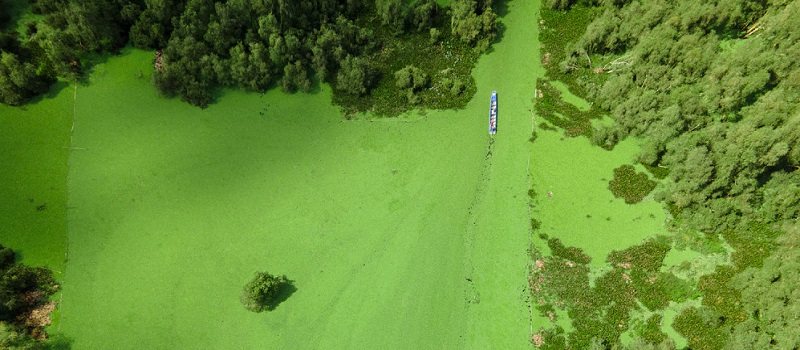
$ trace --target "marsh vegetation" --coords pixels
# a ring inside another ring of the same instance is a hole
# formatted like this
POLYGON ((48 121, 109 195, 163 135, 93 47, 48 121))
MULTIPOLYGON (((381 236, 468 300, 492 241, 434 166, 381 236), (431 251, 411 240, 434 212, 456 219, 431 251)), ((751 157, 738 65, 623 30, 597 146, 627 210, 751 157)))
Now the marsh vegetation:
MULTIPOLYGON (((537 84, 544 97, 537 107, 546 120, 567 130, 566 136, 588 136, 596 145, 612 150, 621 139, 638 138, 643 146, 637 160, 652 172, 653 179, 662 179, 654 198, 662 200, 673 216, 668 228, 677 238, 691 231, 702 232, 698 245, 714 245, 722 239, 730 248, 719 253, 731 256, 732 264, 719 266, 694 279, 665 275, 659 263, 672 244, 657 241, 662 253, 645 255, 653 265, 647 285, 638 283, 635 270, 623 271, 613 254, 609 256, 616 285, 600 297, 610 297, 627 288, 638 298, 656 298, 635 303, 656 317, 667 301, 679 306, 681 297, 699 301, 680 308, 672 327, 695 349, 750 348, 794 348, 800 338, 781 330, 778 324, 790 327, 791 322, 785 315, 797 307, 790 301, 781 306, 754 297, 753 288, 780 287, 782 278, 793 269, 774 260, 794 249, 800 205, 800 114, 799 63, 786 58, 800 53, 800 31, 791 24, 798 20, 800 2, 756 2, 732 0, 709 3, 645 1, 548 1, 542 11, 543 63, 548 70, 547 79, 564 81, 571 91, 593 103, 588 112, 564 106, 545 78, 537 84), (614 122, 589 124, 584 121, 606 114, 614 122), (769 282, 758 279, 768 275, 774 276, 769 282)), ((630 325, 624 301, 617 300, 610 304, 623 309, 601 311, 601 324, 617 325, 613 330, 580 326, 585 318, 571 318, 576 330, 548 330, 548 339, 569 346, 609 348, 620 344, 621 330, 631 330, 639 342, 660 344, 665 338, 652 330, 654 325, 666 328, 659 318, 640 319, 640 326, 630 325)), ((545 281, 570 283, 570 287, 538 287, 556 298, 543 311, 558 303, 575 317, 576 297, 562 292, 586 286, 585 270, 564 268, 556 253, 547 266, 557 266, 558 277, 542 277, 545 281)), ((609 188, 633 203, 643 195, 622 189, 625 183, 650 183, 649 176, 626 166, 617 170, 609 188)), ((602 276, 594 282, 597 289, 609 280, 602 276)))

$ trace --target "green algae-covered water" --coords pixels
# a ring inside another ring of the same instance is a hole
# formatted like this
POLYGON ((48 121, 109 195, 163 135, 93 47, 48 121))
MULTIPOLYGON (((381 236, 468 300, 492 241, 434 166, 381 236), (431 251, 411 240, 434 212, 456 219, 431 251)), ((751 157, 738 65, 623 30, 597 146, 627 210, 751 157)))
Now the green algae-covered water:
POLYGON ((0 222, 3 226, 0 232, 0 243, 17 251, 25 264, 50 267, 59 273, 64 271, 64 242, 66 238, 66 223, 65 219, 67 159, 69 144, 69 132, 72 120, 73 90, 64 83, 59 83, 50 92, 24 107, 12 107, 0 105, 0 188, 0 222))
POLYGON ((480 92, 465 111, 429 111, 424 118, 344 122, 325 85, 317 95, 287 95, 274 90, 264 95, 225 90, 214 105, 202 111, 179 101, 157 97, 144 72, 151 71, 152 52, 129 51, 96 67, 89 86, 78 88, 74 138, 69 171, 69 256, 64 287, 62 332, 75 340, 75 348, 214 348, 526 348, 529 343, 529 311, 526 302, 526 252, 529 242, 527 199, 530 90, 536 78, 535 4, 512 0, 507 6, 505 37, 475 70, 480 92), (255 314, 245 311, 237 300, 242 287, 256 269, 287 275, 298 289, 270 313, 255 314), (489 158, 488 103, 491 90, 497 90, 503 102, 501 132, 495 140, 489 158))
POLYGON ((531 215, 542 221, 542 230, 584 250, 600 265, 609 250, 624 248, 661 229, 663 214, 653 202, 627 206, 605 189, 613 168, 631 161, 636 145, 623 143, 613 153, 590 147, 585 139, 564 139, 556 132, 540 132, 536 143, 528 142, 532 128, 532 99, 540 69, 537 37, 538 1, 511 0, 501 3, 502 36, 474 70, 479 92, 464 111, 437 111, 395 119, 344 121, 338 109, 330 105, 330 89, 325 85, 315 94, 252 93, 224 90, 208 109, 201 110, 174 99, 159 97, 149 81, 154 53, 129 49, 94 68, 88 86, 64 87, 26 109, 1 108, 3 161, 20 166, 3 170, 4 179, 17 184, 3 195, 2 219, 18 224, 2 241, 23 252, 24 261, 62 270, 61 321, 53 328, 74 341, 73 349, 207 349, 258 348, 305 349, 329 348, 528 349, 531 331, 548 324, 529 310, 527 281, 531 215), (257 269, 287 275, 297 289, 272 312, 256 314, 245 311, 238 299, 242 287, 257 269), (498 91, 500 107, 498 134, 492 139, 487 135, 488 101, 491 91, 498 91), (532 186, 541 194, 531 213, 526 192, 532 186), (50 203, 46 211, 35 210, 44 201, 50 203), (49 235, 35 235, 44 227, 49 235))
POLYGON ((532 216, 541 221, 540 232, 561 239, 566 246, 578 247, 591 257, 593 267, 607 266, 606 258, 612 250, 621 250, 640 243, 646 238, 659 234, 667 234, 664 225, 666 215, 661 204, 652 200, 651 196, 634 205, 626 204, 622 198, 615 198, 608 188, 608 183, 613 177, 613 169, 625 164, 633 164, 639 151, 638 141, 631 139, 623 141, 612 152, 592 146, 586 138, 565 138, 560 132, 540 130, 533 146, 531 173, 537 197, 532 216))

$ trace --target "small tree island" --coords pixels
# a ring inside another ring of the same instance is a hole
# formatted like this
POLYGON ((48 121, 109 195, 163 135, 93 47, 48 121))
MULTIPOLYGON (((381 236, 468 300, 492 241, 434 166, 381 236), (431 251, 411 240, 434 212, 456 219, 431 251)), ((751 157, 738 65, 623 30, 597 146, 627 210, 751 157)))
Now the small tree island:
POLYGON ((292 282, 284 275, 280 276, 274 276, 266 272, 257 271, 254 276, 253 279, 244 286, 240 299, 245 308, 250 311, 257 312, 274 309, 280 301, 281 292, 287 288, 292 286, 292 282))

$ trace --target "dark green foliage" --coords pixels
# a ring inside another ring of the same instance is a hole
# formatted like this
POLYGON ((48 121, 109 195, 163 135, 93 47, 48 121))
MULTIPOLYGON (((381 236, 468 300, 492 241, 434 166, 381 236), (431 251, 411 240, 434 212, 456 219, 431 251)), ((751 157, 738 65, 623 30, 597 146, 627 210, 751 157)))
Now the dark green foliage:
POLYGON ((130 29, 130 38, 133 44, 138 47, 148 49, 160 49, 166 47, 173 29, 172 19, 176 17, 183 12, 184 1, 170 0, 145 0, 145 6, 138 19, 130 29))
POLYGON ((591 257, 583 253, 581 249, 574 247, 568 247, 564 246, 560 239, 556 238, 551 238, 547 240, 548 246, 551 250, 552 255, 558 257, 581 264, 587 264, 591 261, 591 257))
POLYGON ((6 31, 10 31, 14 29, 15 22, 19 20, 21 15, 29 10, 27 1, 0 0, 0 33, 6 31))
POLYGON ((674 321, 673 326, 683 336, 688 340, 691 349, 706 350, 723 349, 727 336, 720 328, 720 318, 708 309, 698 309, 694 307, 690 307, 677 316, 674 321))
POLYGON ((408 65, 402 69, 398 70, 394 75, 397 87, 403 89, 408 89, 416 91, 428 86, 430 80, 427 74, 420 69, 412 65, 408 65))
POLYGON ((668 175, 669 174, 669 170, 665 167, 659 166, 652 166, 647 164, 643 164, 643 165, 650 173, 654 178, 661 180, 665 179, 668 175))
POLYGON ((43 345, 30 338, 31 332, 44 332, 37 326, 32 326, 25 323, 26 317, 32 310, 47 302, 48 298, 57 291, 59 287, 56 283, 51 270, 40 267, 31 267, 15 262, 15 253, 10 249, 0 245, 0 348, 13 347, 28 349, 42 349, 43 345))
MULTIPOLYGON (((760 225, 753 225, 744 230, 727 232, 724 236, 735 251, 732 255, 733 265, 718 266, 712 275, 701 276, 698 287, 703 296, 703 306, 699 309, 691 309, 683 312, 676 321, 674 328, 688 339, 693 348, 719 348, 726 342, 730 343, 735 339, 756 343, 758 338, 763 338, 766 334, 754 338, 760 329, 754 322, 760 317, 753 311, 764 305, 754 294, 744 295, 754 291, 765 292, 757 283, 772 283, 780 280, 774 272, 775 263, 782 258, 776 258, 796 249, 796 235, 790 235, 782 240, 783 245, 776 241, 778 233, 760 225)), ((791 287, 782 288, 779 293, 796 293, 796 283, 791 287)), ((793 311, 776 307, 771 310, 772 314, 793 311)))
POLYGON ((296 61, 292 64, 287 64, 284 68, 284 74, 281 80, 281 86, 284 91, 289 92, 294 92, 298 90, 305 92, 309 92, 311 88, 311 82, 308 75, 308 72, 300 61, 296 61))
POLYGON ((47 24, 70 35, 77 45, 77 49, 85 52, 107 50, 115 50, 125 45, 128 39, 127 35, 131 25, 139 18, 141 10, 140 2, 132 0, 107 1, 103 0, 83 0, 79 1, 65 0, 32 0, 33 12, 45 15, 47 24))
POLYGON ((81 58, 90 52, 117 50, 130 40, 136 47, 163 50, 153 75, 154 84, 162 94, 179 96, 189 103, 203 107, 212 102, 212 90, 221 84, 261 92, 277 83, 286 91, 311 91, 313 76, 334 86, 334 101, 342 106, 347 113, 372 111, 379 115, 396 115, 413 108, 397 97, 408 96, 426 108, 456 108, 464 106, 474 92, 474 82, 470 74, 479 53, 472 51, 472 44, 485 49, 493 39, 495 20, 489 0, 476 5, 465 1, 464 20, 480 31, 461 42, 452 35, 453 20, 434 0, 346 0, 263 1, 259 0, 194 0, 186 1, 164 0, 31 0, 34 12, 44 16, 45 20, 31 23, 28 28, 33 55, 20 55, 17 51, 2 50, 18 56, 13 69, 17 73, 0 81, 0 103, 19 104, 41 92, 59 77, 76 81, 82 74, 81 58), (454 79, 455 83, 447 89, 438 89, 417 95, 395 87, 391 79, 394 72, 408 64, 415 64, 430 77, 454 79))
MULTIPOLYGON (((343 106, 346 112, 372 111, 378 114, 396 115, 411 108, 402 97, 408 97, 412 102, 435 108, 450 108, 464 104, 468 99, 460 95, 472 88, 472 82, 451 88, 447 98, 429 93, 417 95, 396 87, 391 80, 395 71, 410 63, 417 65, 429 76, 449 63, 441 58, 442 47, 431 47, 426 37, 431 29, 447 27, 446 15, 433 0, 418 1, 382 0, 363 2, 349 2, 344 6, 333 0, 262 3, 249 0, 231 0, 220 3, 196 0, 188 2, 183 7, 159 2, 148 3, 132 31, 133 40, 143 47, 164 46, 164 71, 155 80, 161 92, 178 95, 199 107, 210 103, 210 89, 219 84, 232 85, 263 92, 277 77, 284 91, 311 91, 313 75, 334 86, 334 102, 343 106), (169 16, 174 17, 171 23, 162 20, 169 16), (405 51, 413 55, 413 60, 406 57, 405 51)), ((455 77, 468 76, 475 59, 463 60, 455 77)), ((416 83, 414 89, 418 91, 427 84, 416 83)))
MULTIPOLYGON (((600 118, 599 110, 593 107, 588 111, 581 111, 575 106, 562 100, 560 91, 554 86, 542 79, 537 79, 537 94, 541 93, 536 100, 536 109, 537 115, 556 126, 565 130, 565 135, 569 137, 584 136, 590 137, 592 134, 591 120, 600 118)), ((545 123, 540 123, 540 128, 546 128, 545 123)))
POLYGON ((416 29, 418 31, 423 31, 436 28, 431 28, 434 24, 435 17, 440 8, 435 0, 418 0, 409 13, 409 25, 412 29, 416 29))
POLYGON ((286 276, 274 276, 266 272, 257 272, 252 280, 245 285, 241 295, 240 300, 247 310, 255 312, 260 312, 273 309, 281 292, 291 283, 286 276))
POLYGON ((358 96, 366 94, 373 83, 375 74, 373 69, 366 59, 349 56, 342 61, 337 77, 336 88, 345 93, 358 96))
POLYGON ((661 331, 662 316, 658 314, 654 314, 647 319, 641 327, 637 327, 636 331, 639 336, 646 342, 652 344, 660 344, 668 339, 667 335, 661 331))
POLYGON ((377 0, 376 3, 377 10, 380 15, 382 21, 382 25, 390 29, 394 34, 401 34, 405 26, 407 13, 407 9, 403 0, 377 0))
POLYGON ((116 50, 126 44, 128 28, 139 15, 139 5, 136 1, 121 0, 117 1, 91 0, 74 1, 66 0, 36 0, 31 2, 33 11, 44 16, 44 20, 27 23, 26 37, 13 34, 0 33, 0 53, 2 57, 0 64, 0 103, 15 105, 23 104, 29 99, 48 90, 58 77, 70 80, 76 80, 82 72, 82 65, 79 56, 83 53, 106 50, 116 50))
POLYGON ((30 98, 47 90, 54 81, 53 76, 45 71, 41 71, 33 64, 20 59, 20 57, 12 53, 11 52, 0 52, 0 102, 11 105, 20 105, 30 98))
POLYGON ((748 228, 723 233, 726 242, 735 249, 731 255, 732 260, 739 271, 749 267, 761 267, 762 262, 779 247, 776 239, 780 236, 780 232, 770 229, 767 225, 761 224, 752 224, 748 228))
POLYGON ((455 0, 451 3, 452 11, 451 24, 453 33, 463 41, 476 47, 479 51, 483 51, 487 49, 495 39, 497 30, 496 25, 496 15, 493 11, 491 6, 492 0, 483 0, 479 2, 475 0, 455 0))
POLYGON ((15 253, 9 248, 0 245, 0 271, 5 271, 12 266, 15 262, 15 253))
MULTIPOLYGON (((566 51, 563 57, 553 48, 551 60, 561 61, 561 79, 587 96, 596 98, 595 104, 608 111, 616 123, 612 127, 596 131, 595 143, 609 147, 628 135, 646 138, 640 159, 644 164, 668 167, 671 176, 665 198, 685 224, 719 232, 731 229, 741 222, 795 218, 800 209, 794 188, 784 195, 771 191, 770 180, 783 183, 797 170, 798 158, 794 153, 798 146, 800 120, 796 119, 800 95, 795 77, 800 77, 800 63, 783 58, 800 53, 797 28, 786 24, 800 19, 800 4, 769 4, 734 0, 700 5, 692 0, 669 3, 654 1, 606 4, 593 11, 597 14, 578 39, 559 39, 566 51), (605 76, 607 80, 590 79, 591 76, 605 76)), ((577 7, 568 12, 578 15, 588 11, 577 7)), ((545 45, 549 44, 547 31, 543 31, 545 45)))
POLYGON ((609 181, 609 190, 618 198, 623 198, 627 204, 634 204, 639 202, 646 196, 656 187, 657 183, 649 179, 646 173, 637 173, 632 165, 623 165, 613 170, 614 174, 613 179, 609 181))
POLYGON ((690 282, 683 280, 671 273, 660 273, 657 282, 661 284, 669 300, 679 303, 692 299, 696 299, 701 295, 690 282))
POLYGON ((23 350, 36 350, 44 348, 35 339, 25 332, 15 329, 17 327, 10 327, 0 321, 0 348, 4 349, 23 350))
POLYGON ((798 282, 800 278, 800 250, 798 246, 800 239, 798 232, 792 232, 782 239, 781 247, 764 261, 762 268, 749 267, 729 281, 729 286, 739 291, 748 319, 734 327, 728 344, 735 349, 774 349, 795 348, 800 346, 800 335, 797 331, 800 327, 800 299, 798 299, 798 282))
POLYGON ((435 28, 431 28, 429 32, 430 34, 430 43, 431 45, 435 44, 439 42, 441 33, 440 32, 439 30, 435 28))
MULTIPOLYGON (((590 69, 576 70, 562 65, 562 62, 566 62, 570 48, 572 48, 593 18, 601 10, 591 7, 577 6, 568 11, 555 11, 548 8, 541 8, 541 19, 539 27, 540 31, 541 51, 543 59, 542 63, 546 71, 547 79, 561 81, 570 87, 571 92, 577 95, 592 98, 589 87, 595 87, 603 83, 607 77, 602 74, 596 74, 590 69)), ((542 83, 537 82, 537 86, 542 83)))
POLYGON ((541 222, 538 220, 534 218, 532 218, 531 221, 531 229, 535 231, 539 229, 541 226, 541 222))
MULTIPOLYGON (((580 249, 573 247, 566 248, 555 237, 547 240, 553 256, 539 257, 534 252, 531 257, 536 259, 530 279, 532 295, 536 301, 538 310, 544 315, 550 315, 556 307, 565 309, 570 317, 574 330, 567 334, 552 330, 547 332, 551 338, 560 338, 559 342, 573 348, 588 348, 602 344, 606 348, 620 345, 620 336, 633 326, 643 343, 671 348, 671 344, 660 329, 661 317, 652 316, 642 324, 633 318, 632 312, 640 309, 641 304, 651 311, 664 309, 670 301, 682 301, 691 296, 692 287, 672 274, 660 272, 665 257, 670 249, 671 241, 665 237, 656 237, 639 245, 611 253, 608 258, 611 269, 595 279, 593 285, 589 282, 588 256, 583 259, 575 257, 586 256, 580 249)), ((547 239, 547 235, 541 235, 541 239, 547 239)))
POLYGON ((671 242, 667 237, 659 236, 651 239, 640 245, 631 247, 621 251, 614 251, 609 254, 607 261, 613 265, 626 264, 630 264, 631 268, 644 270, 644 272, 653 273, 659 271, 665 257, 671 248, 671 242))
MULTIPOLYGON (((638 161, 646 165, 656 178, 666 178, 665 190, 656 197, 663 200, 675 219, 675 226, 684 230, 701 230, 710 242, 721 235, 733 248, 732 265, 721 266, 698 281, 698 291, 671 274, 630 273, 629 277, 638 290, 652 296, 639 301, 649 309, 662 307, 665 300, 679 301, 702 296, 702 307, 686 309, 674 322, 674 328, 687 338, 691 349, 715 349, 796 348, 800 344, 792 333, 779 330, 798 328, 789 321, 795 307, 787 296, 797 294, 796 278, 791 287, 780 285, 781 276, 770 258, 783 249, 776 241, 775 227, 796 221, 800 204, 800 61, 786 58, 800 55, 800 31, 795 24, 800 20, 800 3, 730 0, 714 2, 644 0, 640 1, 601 1, 574 6, 574 1, 552 1, 550 5, 568 12, 543 10, 542 42, 548 78, 564 81, 574 93, 588 99, 614 119, 614 125, 593 130, 592 141, 608 149, 629 135, 645 140, 638 161), (766 293, 768 284, 781 296, 757 299, 754 295, 766 293), (760 292, 744 295, 750 285, 760 292)), ((556 104, 544 98, 539 105, 556 113, 556 104)), ((563 127, 556 117, 550 122, 563 127)))

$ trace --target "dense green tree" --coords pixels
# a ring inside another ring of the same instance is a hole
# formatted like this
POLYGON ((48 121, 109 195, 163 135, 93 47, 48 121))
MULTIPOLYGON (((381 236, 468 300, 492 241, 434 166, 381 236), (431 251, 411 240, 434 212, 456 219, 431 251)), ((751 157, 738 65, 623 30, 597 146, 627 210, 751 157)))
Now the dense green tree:
POLYGON ((7 0, 0 0, 0 31, 4 30, 8 25, 11 18, 10 13, 10 9, 11 9, 10 5, 7 0))
POLYGON ((139 18, 130 29, 130 38, 134 45, 141 48, 156 49, 164 48, 167 44, 173 29, 172 19, 183 13, 184 1, 172 0, 146 0, 144 9, 141 13, 139 18))
POLYGON ((299 90, 305 92, 311 91, 311 82, 308 76, 308 72, 300 61, 295 61, 293 64, 287 64, 284 68, 284 75, 281 81, 281 86, 284 91, 291 92, 299 90))
POLYGON ((125 45, 128 39, 127 34, 132 24, 139 18, 141 10, 140 2, 131 0, 118 0, 114 1, 96 0, 71 1, 67 0, 34 0, 33 5, 34 11, 47 16, 46 22, 53 27, 63 30, 74 38, 80 50, 85 51, 113 50, 125 45))
POLYGON ((265 272, 256 272, 252 280, 247 283, 243 288, 240 300, 247 310, 255 312, 260 312, 271 309, 274 307, 281 290, 291 283, 286 276, 275 276, 265 272))
POLYGON ((389 28, 396 34, 401 34, 405 26, 407 14, 407 8, 404 0, 376 0, 376 6, 379 14, 380 14, 383 25, 389 28))
POLYGON ((17 329, 2 322, 0 322, 0 348, 12 350, 36 350, 44 348, 44 347, 28 334, 25 332, 17 329))
POLYGON ((352 95, 361 95, 366 94, 371 85, 374 76, 373 69, 366 59, 348 56, 342 62, 337 77, 336 86, 339 90, 352 95))
POLYGON ((77 80, 81 72, 81 65, 78 52, 74 49, 75 47, 74 38, 66 33, 52 28, 44 24, 37 26, 37 31, 33 39, 35 43, 43 52, 47 62, 57 76, 69 80, 77 80))
POLYGON ((435 0, 418 0, 410 10, 409 17, 410 26, 418 31, 423 31, 431 29, 435 17, 438 11, 439 7, 435 0))
POLYGON ((429 84, 429 77, 424 71, 412 65, 409 65, 399 70, 394 74, 397 88, 408 89, 412 91, 420 90, 429 84))
POLYGON ((496 37, 496 16, 491 7, 491 0, 483 1, 479 4, 476 0, 456 0, 451 3, 452 9, 451 25, 453 33, 466 42, 474 45, 477 49, 482 51, 487 49, 496 37))
MULTIPOLYGON (((28 24, 29 39, 25 45, 30 54, 23 54, 16 50, 2 50, 15 56, 6 60, 22 73, 4 76, 2 101, 17 104, 42 91, 43 84, 22 88, 17 84, 36 81, 53 83, 55 77, 76 80, 85 68, 81 59, 87 52, 116 51, 129 41, 139 48, 162 50, 153 79, 158 91, 166 95, 176 95, 195 105, 204 106, 211 102, 211 90, 218 85, 229 85, 251 90, 264 90, 278 79, 283 89, 308 91, 311 87, 310 75, 315 74, 321 81, 341 86, 336 92, 356 96, 361 89, 343 89, 361 78, 360 71, 367 66, 353 63, 349 56, 365 59, 375 54, 382 43, 370 29, 385 25, 400 34, 410 31, 430 31, 433 43, 440 39, 439 31, 448 25, 439 20, 446 17, 435 0, 202 0, 30 0, 35 13, 43 15, 44 20, 28 24), (30 80, 34 70, 36 79, 30 80)), ((490 1, 460 0, 462 18, 449 24, 460 23, 460 32, 465 41, 485 49, 493 39, 495 18, 490 1)), ((365 91, 379 78, 377 74, 364 74, 365 91)), ((391 41, 407 41, 407 36, 388 37, 381 28, 377 34, 391 41)), ((455 97, 461 94, 461 87, 451 91, 455 97)))
POLYGON ((53 76, 46 71, 39 70, 34 64, 20 60, 19 56, 9 52, 0 51, 0 102, 11 105, 20 105, 32 97, 47 90, 54 81, 53 76))

